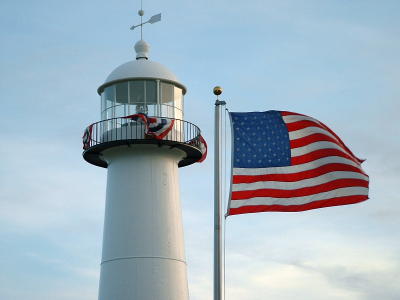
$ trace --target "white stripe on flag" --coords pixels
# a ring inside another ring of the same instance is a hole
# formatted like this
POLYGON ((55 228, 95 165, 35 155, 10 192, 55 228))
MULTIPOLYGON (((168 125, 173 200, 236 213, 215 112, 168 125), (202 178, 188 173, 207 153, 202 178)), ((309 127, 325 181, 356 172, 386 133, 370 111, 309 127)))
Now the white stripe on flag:
POLYGON ((332 172, 316 177, 308 179, 301 180, 293 182, 267 181, 262 181, 251 183, 240 183, 232 185, 232 191, 246 191, 262 189, 268 189, 291 190, 300 189, 300 188, 316 186, 317 185, 327 183, 339 179, 359 179, 369 181, 368 176, 355 172, 351 172, 335 171, 337 172, 332 172))
POLYGON ((341 157, 333 156, 323 158, 307 163, 293 166, 279 167, 257 168, 233 168, 233 172, 232 175, 258 175, 281 174, 291 174, 300 172, 314 169, 321 166, 334 163, 339 163, 353 166, 361 170, 360 165, 351 160, 341 157))
POLYGON ((291 149, 291 157, 295 157, 310 153, 311 152, 322 149, 336 149, 346 154, 350 155, 352 155, 340 146, 332 142, 325 141, 321 141, 319 142, 315 142, 302 147, 296 148, 291 149))
POLYGON ((306 128, 294 131, 289 132, 289 139, 292 140, 298 139, 301 138, 314 134, 320 133, 330 137, 336 140, 337 140, 337 138, 331 134, 331 133, 324 129, 319 127, 308 127, 306 128))
POLYGON ((282 120, 283 119, 285 123, 292 123, 300 121, 310 121, 317 124, 322 126, 322 124, 320 122, 313 118, 307 116, 295 115, 285 115, 287 116, 282 116, 282 120))

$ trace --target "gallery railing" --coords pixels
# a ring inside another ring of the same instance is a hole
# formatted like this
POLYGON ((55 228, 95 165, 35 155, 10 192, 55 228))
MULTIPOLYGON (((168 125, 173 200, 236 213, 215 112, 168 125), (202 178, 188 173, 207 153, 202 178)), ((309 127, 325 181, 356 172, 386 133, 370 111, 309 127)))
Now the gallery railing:
POLYGON ((169 129, 162 138, 149 132, 149 125, 140 118, 135 120, 131 118, 126 117, 124 118, 115 118, 99 121, 88 126, 85 131, 83 138, 83 149, 87 150, 90 148, 101 144, 120 141, 126 141, 127 144, 132 143, 137 144, 143 143, 147 144, 152 143, 157 143, 161 144, 165 143, 169 144, 178 143, 186 144, 198 148, 200 151, 201 141, 201 130, 195 125, 186 121, 178 119, 154 117, 148 117, 148 119, 157 118, 160 120, 164 119, 163 123, 172 124, 169 129))

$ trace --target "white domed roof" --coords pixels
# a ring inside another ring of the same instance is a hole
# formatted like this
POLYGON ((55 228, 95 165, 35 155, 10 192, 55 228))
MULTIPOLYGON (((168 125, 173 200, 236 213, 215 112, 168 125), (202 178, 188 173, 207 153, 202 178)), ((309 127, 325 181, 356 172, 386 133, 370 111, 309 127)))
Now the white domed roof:
POLYGON ((183 88, 185 94, 186 88, 179 82, 177 77, 168 69, 160 63, 143 59, 137 59, 139 60, 130 61, 125 63, 121 65, 111 72, 105 81, 98 89, 99 94, 103 91, 104 87, 109 85, 115 82, 127 80, 132 79, 156 79, 168 81, 175 83, 179 87, 183 88))
POLYGON ((182 88, 185 95, 187 89, 179 82, 177 77, 167 68, 158 62, 147 60, 148 50, 148 46, 145 42, 141 41, 135 45, 135 49, 138 55, 136 60, 130 61, 123 64, 119 66, 114 70, 110 74, 102 85, 98 89, 99 95, 105 87, 115 82, 128 80, 131 79, 157 79, 171 82, 182 88))

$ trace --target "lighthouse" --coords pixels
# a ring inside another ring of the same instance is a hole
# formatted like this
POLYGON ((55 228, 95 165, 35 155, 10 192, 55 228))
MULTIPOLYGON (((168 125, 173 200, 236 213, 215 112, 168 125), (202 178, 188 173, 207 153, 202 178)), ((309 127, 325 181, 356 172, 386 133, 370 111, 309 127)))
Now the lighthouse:
MULTIPOLYGON (((141 39, 135 44, 136 58, 119 66, 112 71, 97 91, 100 96, 100 121, 87 126, 83 137, 84 159, 91 164, 107 169, 107 180, 105 212, 99 293, 99 300, 188 300, 187 268, 185 258, 179 186, 179 167, 185 167, 204 159, 206 151, 204 140, 198 127, 184 119, 184 99, 187 89, 168 68, 150 59, 148 43, 141 39)), ((162 15, 155 15, 146 23, 141 22, 140 27, 152 20, 156 21, 162 15)))

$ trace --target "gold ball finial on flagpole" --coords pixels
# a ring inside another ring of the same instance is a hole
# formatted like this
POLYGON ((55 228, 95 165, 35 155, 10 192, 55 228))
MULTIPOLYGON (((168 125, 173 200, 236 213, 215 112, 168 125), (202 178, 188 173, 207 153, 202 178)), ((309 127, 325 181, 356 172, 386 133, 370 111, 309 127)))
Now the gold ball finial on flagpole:
POLYGON ((215 86, 213 90, 214 95, 218 96, 222 94, 223 90, 222 87, 218 86, 215 86))

